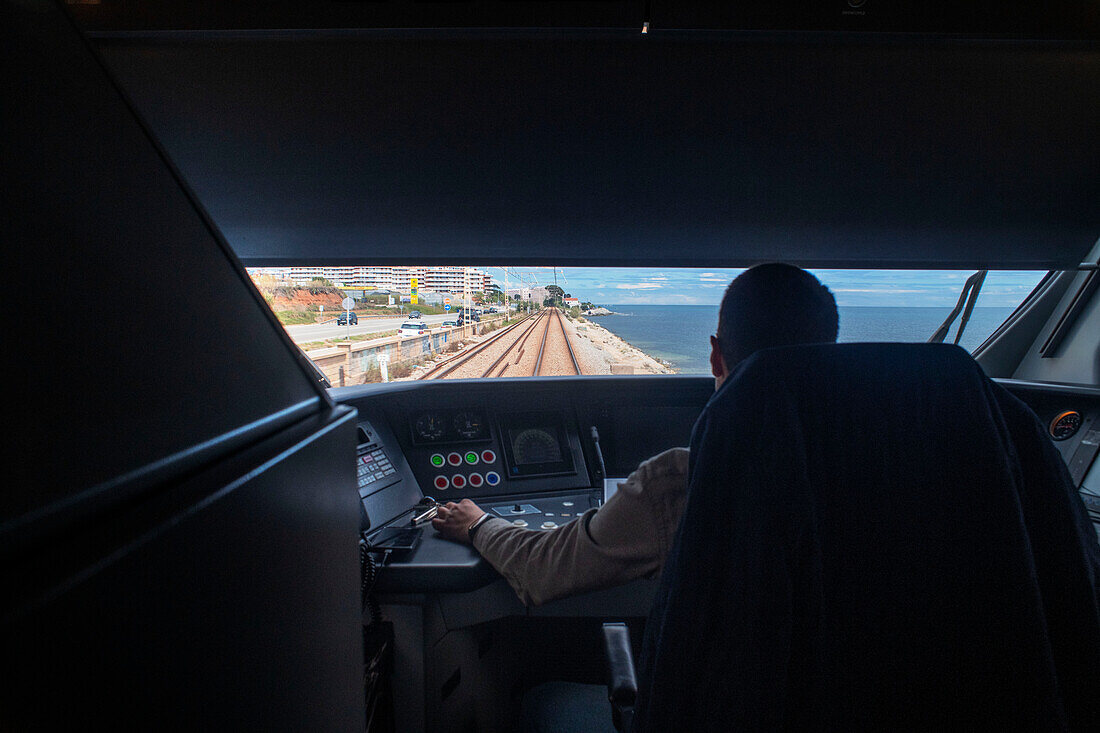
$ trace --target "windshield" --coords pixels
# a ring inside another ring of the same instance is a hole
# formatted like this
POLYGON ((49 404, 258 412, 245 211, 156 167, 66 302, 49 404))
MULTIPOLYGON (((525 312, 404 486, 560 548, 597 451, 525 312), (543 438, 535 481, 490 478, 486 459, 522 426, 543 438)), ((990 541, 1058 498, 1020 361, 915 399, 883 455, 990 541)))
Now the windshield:
MULTIPOLYGON (((726 287, 741 269, 645 268, 364 267, 250 268, 251 277, 288 333, 335 386, 394 380, 616 374, 709 374, 709 335, 716 333, 718 306, 726 287), (406 320, 417 311, 422 315, 417 321, 406 320)), ((971 271, 865 270, 811 270, 837 299, 840 342, 869 341, 926 342, 950 314, 971 271)), ((989 271, 959 344, 972 352, 1000 325, 1037 285, 1045 271, 989 271)), ((944 341, 956 341, 959 316, 944 341)))

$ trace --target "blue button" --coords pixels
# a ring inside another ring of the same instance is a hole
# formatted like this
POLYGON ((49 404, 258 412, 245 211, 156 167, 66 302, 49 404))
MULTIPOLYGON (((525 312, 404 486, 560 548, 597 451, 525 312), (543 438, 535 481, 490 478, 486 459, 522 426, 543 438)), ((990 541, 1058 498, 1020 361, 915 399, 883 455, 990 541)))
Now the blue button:
POLYGON ((493 471, 485 473, 484 477, 485 481, 488 485, 493 486, 498 485, 501 479, 499 475, 493 471))

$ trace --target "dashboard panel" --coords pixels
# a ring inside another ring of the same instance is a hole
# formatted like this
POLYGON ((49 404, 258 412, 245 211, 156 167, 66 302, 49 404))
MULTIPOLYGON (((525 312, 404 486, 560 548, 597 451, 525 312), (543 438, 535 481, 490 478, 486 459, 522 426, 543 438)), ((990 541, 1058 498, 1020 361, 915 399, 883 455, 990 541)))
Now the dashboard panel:
POLYGON ((506 408, 492 408, 483 403, 443 410, 427 406, 412 406, 407 413, 396 417, 401 433, 408 435, 405 451, 420 486, 441 502, 450 497, 508 495, 520 491, 579 488, 592 485, 593 477, 588 472, 582 449, 577 418, 571 408, 514 411, 506 408))

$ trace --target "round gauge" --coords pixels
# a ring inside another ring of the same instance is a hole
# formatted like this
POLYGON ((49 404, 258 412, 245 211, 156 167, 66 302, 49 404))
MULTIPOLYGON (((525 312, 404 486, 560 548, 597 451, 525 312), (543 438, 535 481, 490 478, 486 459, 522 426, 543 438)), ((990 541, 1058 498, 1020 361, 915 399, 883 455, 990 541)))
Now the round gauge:
POLYGON ((560 447, 557 439, 545 430, 537 428, 532 428, 523 431, 516 436, 513 442, 513 449, 515 461, 519 465, 525 465, 557 462, 562 460, 560 447))
POLYGON ((1076 411, 1071 410, 1062 412, 1055 417, 1050 424, 1049 429, 1050 435, 1056 440, 1064 440, 1074 435, 1081 426, 1082 420, 1080 413, 1076 411))
POLYGON ((414 431, 417 437, 423 440, 432 441, 437 440, 443 436, 446 428, 444 418, 437 413, 425 413, 417 418, 414 425, 414 431))
POLYGON ((472 439, 477 437, 482 433, 483 427, 483 421, 480 415, 470 412, 461 412, 456 415, 453 422, 454 429, 459 436, 466 439, 472 439))

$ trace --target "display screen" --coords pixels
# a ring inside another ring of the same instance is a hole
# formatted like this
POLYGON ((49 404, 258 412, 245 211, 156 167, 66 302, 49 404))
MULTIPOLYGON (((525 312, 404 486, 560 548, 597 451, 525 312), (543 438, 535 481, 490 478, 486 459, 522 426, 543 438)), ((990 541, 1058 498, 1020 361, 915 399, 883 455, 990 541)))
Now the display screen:
POLYGON ((560 462, 562 457, 560 443, 552 430, 544 427, 538 427, 509 431, 509 437, 512 447, 516 465, 521 466, 544 463, 560 462))
POLYGON ((508 415, 502 418, 502 433, 505 437, 505 449, 509 474, 513 477, 543 476, 575 472, 572 454, 567 443, 562 416, 558 413, 537 412, 508 415))

